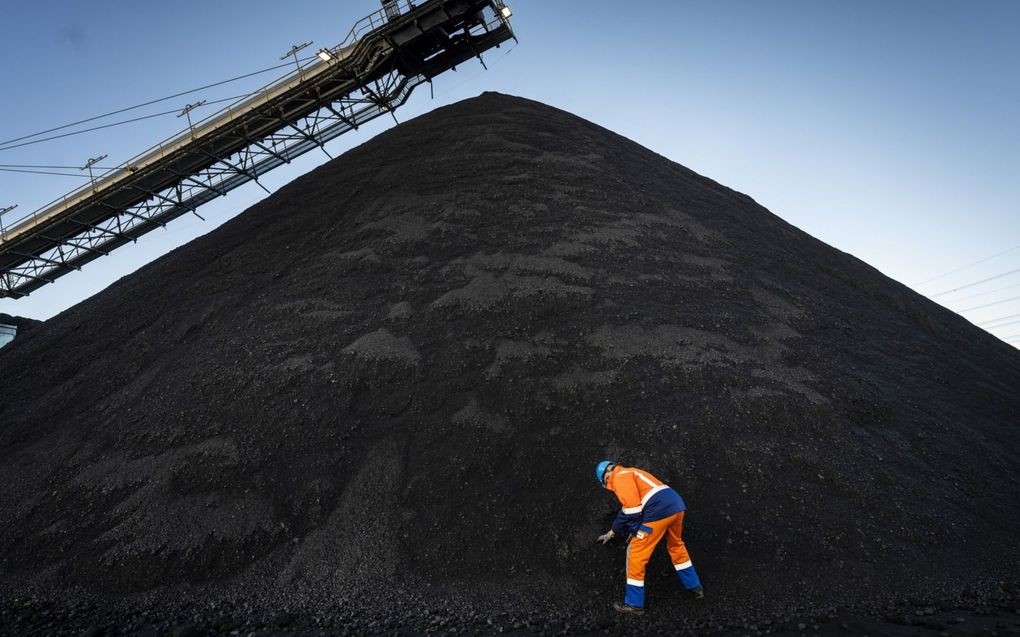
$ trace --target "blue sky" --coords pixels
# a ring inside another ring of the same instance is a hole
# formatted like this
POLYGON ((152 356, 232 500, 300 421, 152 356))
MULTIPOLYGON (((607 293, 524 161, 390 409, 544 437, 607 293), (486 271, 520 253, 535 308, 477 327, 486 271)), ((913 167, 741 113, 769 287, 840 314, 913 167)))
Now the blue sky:
MULTIPOLYGON (((521 45, 487 53, 488 73, 474 63, 437 79, 435 100, 422 90, 397 114, 401 120, 490 89, 539 100, 588 118, 756 199, 784 219, 981 324, 1003 318, 987 327, 999 337, 1020 336, 1020 322, 994 327, 1019 311, 1020 272, 970 285, 1020 268, 1020 3, 1011 1, 788 1, 641 2, 509 0, 521 45), (948 276, 926 280, 983 260, 948 276)), ((1 78, 7 97, 0 101, 1 141, 274 65, 292 44, 313 40, 316 47, 336 45, 356 20, 379 7, 375 0, 215 3, 40 0, 6 7, 0 29, 1 78)), ((215 227, 265 195, 251 184, 200 210, 206 221, 189 216, 20 300, 0 300, 0 312, 45 318, 65 309, 157 256, 215 227)), ((0 152, 0 165, 79 165, 100 153, 120 162, 180 129, 183 120, 170 116, 0 152)), ((80 183, 72 178, 0 172, 0 207, 18 203, 17 213, 27 213, 80 183)), ((275 76, 268 74, 127 113, 123 117, 173 110, 202 98, 211 100, 239 95, 275 76)), ((320 152, 272 173, 265 182, 272 190, 327 159, 320 152)), ((330 143, 335 156, 393 124, 383 119, 330 143)))

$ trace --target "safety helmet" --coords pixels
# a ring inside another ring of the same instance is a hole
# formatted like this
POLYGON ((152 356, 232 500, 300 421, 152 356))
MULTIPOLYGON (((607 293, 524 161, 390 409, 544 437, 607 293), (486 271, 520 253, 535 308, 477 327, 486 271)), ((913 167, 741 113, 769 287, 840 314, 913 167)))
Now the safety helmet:
POLYGON ((603 460, 598 463, 595 470, 596 477, 599 483, 603 485, 605 484, 605 476, 609 468, 616 465, 611 461, 607 460, 603 460))

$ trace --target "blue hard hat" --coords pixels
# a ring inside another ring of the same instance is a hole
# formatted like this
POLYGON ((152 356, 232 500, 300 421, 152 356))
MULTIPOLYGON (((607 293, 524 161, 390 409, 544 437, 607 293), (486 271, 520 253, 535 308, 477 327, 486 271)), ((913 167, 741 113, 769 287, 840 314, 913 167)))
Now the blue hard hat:
POLYGON ((598 463, 595 470, 596 478, 600 484, 604 484, 604 478, 605 474, 609 467, 615 464, 611 461, 607 460, 603 460, 598 463))

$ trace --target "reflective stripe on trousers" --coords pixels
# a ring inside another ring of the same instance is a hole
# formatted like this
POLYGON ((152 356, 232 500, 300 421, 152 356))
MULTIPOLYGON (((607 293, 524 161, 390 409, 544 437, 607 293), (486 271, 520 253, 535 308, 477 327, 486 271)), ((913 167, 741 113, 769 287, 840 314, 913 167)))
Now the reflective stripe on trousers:
POLYGON ((647 563, 658 542, 665 536, 667 549, 670 555, 671 561, 684 588, 693 589, 699 586, 700 582, 683 541, 682 534, 684 512, 682 511, 665 518, 651 522, 642 523, 639 531, 628 544, 627 557, 625 604, 637 607, 644 607, 644 583, 647 563))

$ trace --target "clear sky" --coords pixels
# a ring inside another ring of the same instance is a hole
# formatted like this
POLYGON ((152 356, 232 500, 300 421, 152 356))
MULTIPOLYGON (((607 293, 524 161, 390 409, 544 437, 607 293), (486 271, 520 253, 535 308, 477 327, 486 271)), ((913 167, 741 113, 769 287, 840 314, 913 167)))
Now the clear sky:
MULTIPOLYGON (((604 0, 509 0, 520 45, 487 53, 488 73, 473 62, 437 79, 435 100, 422 89, 397 114, 401 120, 490 89, 539 100, 588 118, 722 183, 746 193, 788 221, 833 246, 854 255, 1010 341, 1020 345, 1020 281, 1020 1, 747 0, 611 2, 604 0)), ((124 0, 8 2, 0 25, 1 141, 279 64, 279 57, 294 44, 312 40, 315 48, 339 43, 355 20, 379 7, 375 0, 138 3, 124 0)), ((251 183, 199 210, 207 222, 190 215, 19 300, 0 300, 0 312, 47 319, 154 258, 225 221, 265 195, 251 183)), ((183 128, 181 118, 166 116, 29 146, 0 150, 0 165, 83 165, 88 158, 105 154, 118 163, 183 128)), ((0 208, 18 203, 12 218, 28 212, 83 182, 76 178, 0 172, 0 208)), ((275 76, 271 73, 91 123, 95 125, 176 109, 202 98, 212 100, 240 95, 275 76)), ((272 190, 327 159, 319 151, 273 173, 264 181, 272 190)), ((334 156, 393 124, 381 119, 328 145, 334 156)))

